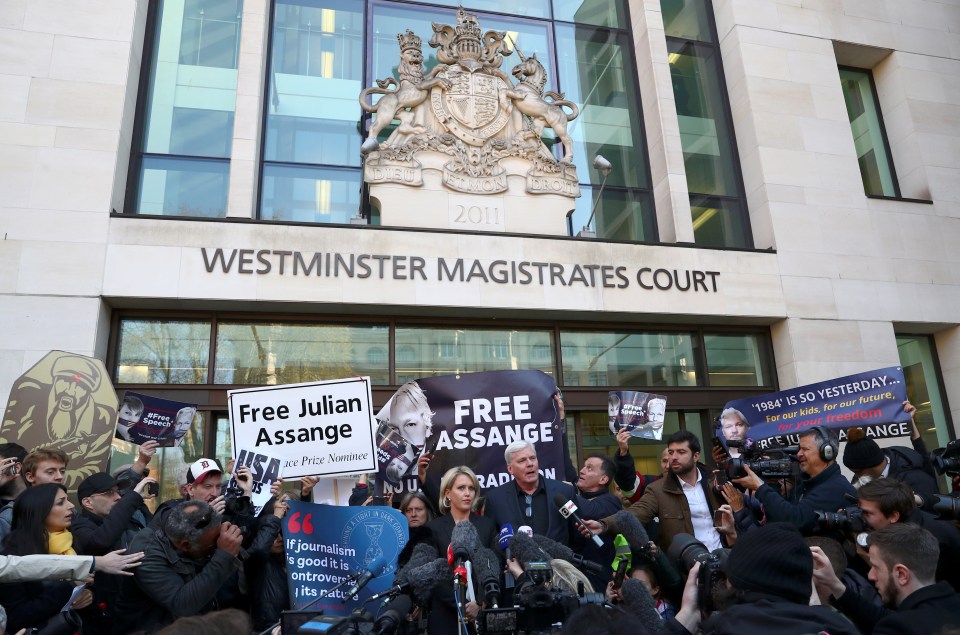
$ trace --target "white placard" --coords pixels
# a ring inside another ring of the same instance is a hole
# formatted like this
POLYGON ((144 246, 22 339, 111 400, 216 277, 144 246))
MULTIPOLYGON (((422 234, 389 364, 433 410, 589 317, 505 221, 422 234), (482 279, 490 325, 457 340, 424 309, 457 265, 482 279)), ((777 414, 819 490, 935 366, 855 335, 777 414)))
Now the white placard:
POLYGON ((228 396, 233 452, 243 449, 281 458, 284 462, 282 472, 284 479, 313 475, 331 476, 376 471, 372 402, 369 377, 354 377, 328 381, 253 388, 228 391, 228 396))

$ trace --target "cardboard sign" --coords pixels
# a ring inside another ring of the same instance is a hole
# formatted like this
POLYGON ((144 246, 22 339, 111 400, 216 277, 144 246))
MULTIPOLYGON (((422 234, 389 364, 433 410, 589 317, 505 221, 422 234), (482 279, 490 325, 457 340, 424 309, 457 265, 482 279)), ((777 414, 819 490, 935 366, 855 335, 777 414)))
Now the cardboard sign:
POLYGON ((283 461, 282 474, 289 478, 316 475, 327 476, 370 472, 376 469, 371 391, 369 377, 355 377, 346 379, 245 389, 228 391, 229 411, 234 457, 240 449, 279 458, 283 461))
POLYGON ((661 440, 663 431, 667 399, 665 396, 643 392, 633 391, 610 391, 608 397, 608 422, 611 433, 615 435, 622 429, 628 430, 633 437, 655 440, 661 440))
POLYGON ((107 470, 111 444, 117 420, 118 398, 103 363, 98 359, 61 351, 51 351, 19 378, 12 387, 0 431, 0 441, 18 443, 29 451, 48 446, 63 450, 70 458, 64 485, 73 491, 85 477, 107 470))
POLYGON ((180 446, 193 423, 197 409, 197 405, 163 399, 148 395, 126 391, 121 403, 117 422, 116 437, 140 445, 149 440, 156 440, 161 447, 180 446))

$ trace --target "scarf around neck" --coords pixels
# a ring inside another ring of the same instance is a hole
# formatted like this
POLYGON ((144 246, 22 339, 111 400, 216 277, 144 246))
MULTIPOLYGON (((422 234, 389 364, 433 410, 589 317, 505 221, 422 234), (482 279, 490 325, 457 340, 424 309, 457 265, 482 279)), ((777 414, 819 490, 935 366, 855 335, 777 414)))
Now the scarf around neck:
POLYGON ((72 533, 67 529, 62 531, 49 533, 48 548, 48 553, 54 555, 77 555, 75 551, 72 547, 73 538, 72 533))

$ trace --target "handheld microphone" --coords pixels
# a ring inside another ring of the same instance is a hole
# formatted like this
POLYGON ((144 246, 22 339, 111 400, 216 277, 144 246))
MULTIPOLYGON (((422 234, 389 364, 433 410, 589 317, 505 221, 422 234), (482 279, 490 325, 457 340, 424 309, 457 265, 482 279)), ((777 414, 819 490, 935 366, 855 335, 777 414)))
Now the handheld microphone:
POLYGON ((533 537, 533 531, 531 527, 524 525, 518 528, 516 533, 520 535, 525 535, 529 537, 533 537))
MULTIPOLYGON (((501 529, 498 538, 498 544, 500 548, 505 554, 507 560, 510 560, 512 556, 511 551, 510 542, 514 535, 514 532, 511 524, 505 524, 501 529)), ((508 570, 505 574, 505 588, 513 588, 515 584, 514 576, 508 570)))
POLYGON ((373 579, 379 575, 386 564, 382 556, 373 561, 361 574, 353 583, 341 601, 345 603, 362 589, 373 579))
POLYGON ((562 494, 556 494, 553 499, 554 502, 558 507, 561 514, 564 518, 571 519, 585 531, 589 534, 591 538, 597 547, 602 547, 604 543, 600 537, 591 531, 577 513, 578 507, 574 504, 572 500, 566 500, 562 494))
POLYGON ((375 620, 373 635, 391 635, 395 633, 405 617, 412 610, 412 602, 410 598, 406 596, 401 596, 391 602, 388 608, 375 620))
POLYGON ((612 566, 615 572, 613 583, 613 588, 618 590, 621 586, 628 569, 632 564, 632 551, 631 546, 627 540, 622 534, 618 534, 614 539, 615 553, 616 554, 612 566))
POLYGON ((445 559, 441 558, 436 559, 417 568, 411 571, 409 579, 414 597, 422 604, 428 605, 434 588, 439 584, 446 581, 450 573, 450 568, 445 559))
POLYGON ((382 592, 373 595, 368 598, 368 602, 373 602, 382 598, 391 598, 400 594, 404 594, 411 590, 411 582, 405 582, 401 584, 397 584, 382 592))

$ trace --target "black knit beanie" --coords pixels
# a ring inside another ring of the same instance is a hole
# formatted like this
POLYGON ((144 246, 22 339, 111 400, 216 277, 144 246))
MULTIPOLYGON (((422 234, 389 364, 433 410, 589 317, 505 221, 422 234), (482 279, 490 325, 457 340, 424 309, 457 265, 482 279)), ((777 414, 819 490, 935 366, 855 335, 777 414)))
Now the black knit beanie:
POLYGON ((852 471, 867 469, 880 465, 884 458, 883 452, 875 441, 866 437, 864 432, 860 428, 849 429, 847 442, 843 456, 843 464, 852 471))
POLYGON ((784 598, 794 602, 805 604, 809 601, 812 590, 813 559, 810 549, 797 529, 789 523, 771 523, 766 526, 752 529, 739 537, 731 552, 726 566, 728 578, 735 590, 759 592, 784 598))

